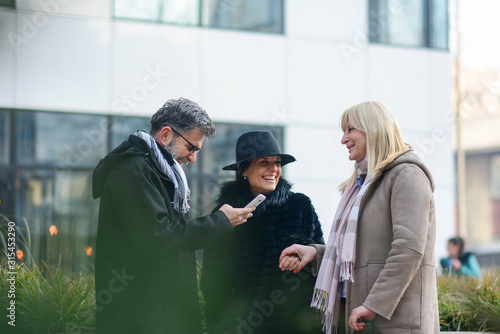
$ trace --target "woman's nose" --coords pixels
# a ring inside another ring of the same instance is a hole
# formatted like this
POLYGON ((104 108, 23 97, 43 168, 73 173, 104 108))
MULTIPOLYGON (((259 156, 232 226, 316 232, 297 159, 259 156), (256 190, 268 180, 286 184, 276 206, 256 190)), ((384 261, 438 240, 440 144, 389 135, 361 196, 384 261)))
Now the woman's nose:
POLYGON ((345 132, 341 139, 341 144, 346 144, 348 140, 348 134, 346 133, 345 132))

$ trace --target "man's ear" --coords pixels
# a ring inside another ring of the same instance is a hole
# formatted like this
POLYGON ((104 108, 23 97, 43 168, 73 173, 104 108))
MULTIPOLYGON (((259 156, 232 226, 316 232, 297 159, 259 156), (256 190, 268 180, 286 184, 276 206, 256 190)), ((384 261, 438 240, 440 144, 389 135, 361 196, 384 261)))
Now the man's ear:
POLYGON ((164 126, 166 127, 163 127, 156 139, 161 145, 161 146, 165 147, 171 142, 173 137, 173 133, 172 129, 168 126, 164 126))

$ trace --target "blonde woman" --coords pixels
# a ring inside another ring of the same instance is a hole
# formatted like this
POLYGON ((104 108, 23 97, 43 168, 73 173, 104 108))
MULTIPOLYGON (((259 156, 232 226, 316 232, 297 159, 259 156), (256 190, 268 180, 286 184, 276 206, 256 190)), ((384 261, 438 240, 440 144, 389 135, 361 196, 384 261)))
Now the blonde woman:
POLYGON ((327 245, 292 245, 284 250, 280 258, 280 266, 282 270, 300 271, 310 261, 317 262, 319 268, 312 305, 323 312, 325 333, 349 333, 353 332, 395 334, 409 333, 428 334, 439 333, 439 324, 434 253, 435 239, 435 210, 433 196, 434 182, 428 169, 403 139, 397 121, 384 104, 370 101, 356 105, 346 110, 342 115, 341 126, 344 132, 341 142, 349 151, 349 159, 356 162, 352 176, 340 185, 341 197, 327 245))

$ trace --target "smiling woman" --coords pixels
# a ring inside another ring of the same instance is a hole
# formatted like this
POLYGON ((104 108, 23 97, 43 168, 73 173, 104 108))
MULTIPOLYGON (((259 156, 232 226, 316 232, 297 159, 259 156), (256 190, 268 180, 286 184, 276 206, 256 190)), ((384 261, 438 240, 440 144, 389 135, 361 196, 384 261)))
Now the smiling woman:
POLYGON ((215 211, 225 202, 235 207, 243 207, 258 194, 266 194, 266 199, 253 213, 253 217, 249 218, 247 223, 236 227, 230 240, 210 249, 205 249, 202 279, 202 288, 206 302, 207 325, 210 334, 251 332, 268 333, 321 333, 321 323, 316 314, 309 306, 315 277, 310 274, 296 276, 289 272, 282 273, 278 266, 279 255, 284 248, 294 243, 307 244, 316 242, 323 243, 322 231, 317 216, 309 198, 303 194, 292 192, 290 184, 281 177, 282 167, 296 160, 293 156, 282 153, 270 131, 249 131, 239 137, 236 146, 236 162, 223 168, 236 171, 236 180, 227 182, 222 185, 215 211))
POLYGON ((247 177, 250 189, 250 190, 254 195, 263 194, 267 194, 275 190, 281 174, 281 156, 270 156, 268 157, 256 158, 252 160, 252 162, 244 172, 242 172, 243 177, 247 177))

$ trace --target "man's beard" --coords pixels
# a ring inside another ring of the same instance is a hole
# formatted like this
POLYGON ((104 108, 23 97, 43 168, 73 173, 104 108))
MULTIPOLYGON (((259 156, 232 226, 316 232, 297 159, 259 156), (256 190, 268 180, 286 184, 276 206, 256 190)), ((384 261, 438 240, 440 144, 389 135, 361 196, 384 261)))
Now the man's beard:
POLYGON ((190 161, 186 158, 179 158, 179 153, 175 147, 175 146, 177 139, 174 139, 176 140, 172 140, 169 144, 166 145, 165 149, 171 154, 173 158, 179 162, 179 164, 183 165, 187 165, 189 162, 190 161))

